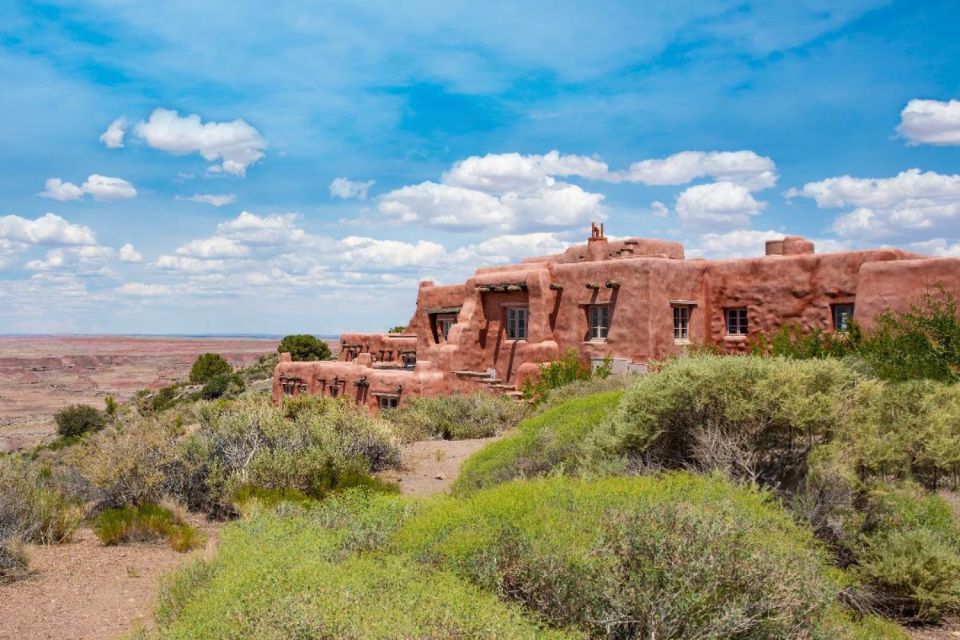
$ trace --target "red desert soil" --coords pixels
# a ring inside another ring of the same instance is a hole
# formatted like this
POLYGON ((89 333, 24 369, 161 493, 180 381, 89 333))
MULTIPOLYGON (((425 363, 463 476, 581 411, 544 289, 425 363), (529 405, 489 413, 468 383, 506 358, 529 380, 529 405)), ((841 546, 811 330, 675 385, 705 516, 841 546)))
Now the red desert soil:
POLYGON ((143 387, 158 388, 185 377, 199 353, 218 352, 234 365, 250 364, 260 356, 276 349, 277 341, 268 339, 95 336, 0 336, 0 452, 32 445, 50 438, 54 431, 53 414, 69 404, 83 403, 101 407, 105 396, 111 395, 120 400, 126 400, 143 387))
POLYGON ((380 474, 381 479, 397 482, 403 495, 426 496, 447 491, 455 480, 465 460, 482 447, 499 438, 485 438, 453 441, 434 440, 412 443, 403 447, 401 457, 402 469, 386 471, 380 474))
POLYGON ((207 548, 183 554, 174 551, 165 543, 139 543, 110 547, 103 546, 89 528, 80 529, 70 543, 49 546, 29 545, 28 550, 33 576, 14 583, 0 586, 0 640, 88 640, 117 638, 138 627, 151 628, 153 621, 152 614, 159 576, 201 554, 212 554, 216 544, 217 526, 198 520, 193 522, 208 535, 207 548))

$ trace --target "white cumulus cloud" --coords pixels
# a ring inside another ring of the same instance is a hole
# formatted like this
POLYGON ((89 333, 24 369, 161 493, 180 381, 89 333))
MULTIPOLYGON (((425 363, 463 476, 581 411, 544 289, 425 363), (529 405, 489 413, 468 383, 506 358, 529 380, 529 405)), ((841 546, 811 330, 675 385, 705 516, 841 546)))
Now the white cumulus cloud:
POLYGON ((755 200, 746 186, 729 182, 716 182, 689 187, 678 196, 675 209, 683 226, 711 229, 749 226, 750 216, 758 214, 766 204, 755 200))
POLYGON ((67 201, 79 199, 86 195, 91 195, 95 200, 106 201, 134 198, 137 194, 137 190, 131 183, 120 178, 91 174, 81 187, 69 182, 65 182, 59 178, 50 178, 45 183, 45 190, 38 195, 61 201, 67 201))
POLYGON ((120 117, 111 122, 107 129, 103 132, 99 138, 100 142, 108 148, 122 148, 124 145, 124 137, 126 132, 127 120, 125 117, 120 117))
POLYGON ((132 244, 126 242, 118 251, 118 257, 120 261, 127 263, 137 263, 142 262, 143 257, 132 244))
POLYGON ((71 223, 56 214, 48 213, 40 217, 32 220, 15 215, 0 216, 0 240, 26 244, 75 245, 96 245, 95 233, 88 227, 71 223))
POLYGON ((365 200, 368 196, 368 190, 375 184, 375 180, 361 181, 354 181, 344 177, 337 177, 329 184, 329 192, 331 196, 343 199, 356 199, 365 200))
POLYGON ((688 252, 691 257, 705 257, 711 259, 723 259, 764 255, 766 240, 782 239, 786 234, 771 230, 759 230, 741 229, 723 233, 708 233, 701 236, 695 244, 688 252))
POLYGON ((954 99, 947 101, 912 99, 901 112, 901 122, 896 130, 911 144, 950 145, 960 145, 960 100, 954 99))
POLYGON ((685 151, 660 159, 648 159, 631 164, 628 170, 614 175, 614 180, 641 183, 648 185, 679 185, 688 183, 698 178, 709 177, 717 181, 730 182, 745 186, 752 191, 774 187, 778 178, 774 162, 770 158, 759 155, 752 151, 743 150, 732 152, 719 152, 685 151))
POLYGON ((170 286, 162 284, 152 284, 137 282, 128 282, 116 288, 116 292, 123 295, 141 297, 152 297, 168 295, 173 291, 170 286))
POLYGON ((901 237, 905 234, 921 240, 932 235, 960 231, 960 175, 945 175, 930 171, 922 172, 918 169, 910 169, 890 178, 858 178, 845 175, 807 184, 801 189, 789 189, 787 197, 810 197, 822 208, 853 207, 850 211, 837 217, 833 224, 833 230, 841 236, 877 239, 901 237))
POLYGON ((247 168, 265 156, 266 142, 257 130, 241 118, 228 122, 202 122, 199 115, 195 114, 182 117, 174 110, 157 108, 147 120, 139 122, 134 129, 135 134, 153 148, 180 155, 196 153, 208 161, 221 163, 211 167, 212 170, 244 177, 247 168))

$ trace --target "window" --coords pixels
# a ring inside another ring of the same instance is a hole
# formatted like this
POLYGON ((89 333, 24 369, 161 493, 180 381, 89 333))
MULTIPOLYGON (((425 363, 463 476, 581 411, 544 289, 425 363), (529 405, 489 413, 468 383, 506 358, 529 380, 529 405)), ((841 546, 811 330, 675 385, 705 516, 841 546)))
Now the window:
POLYGON ((450 329, 456 322, 456 316, 450 315, 445 316, 437 316, 437 326, 438 342, 441 341, 446 342, 450 329))
POLYGON ((395 409, 398 407, 399 397, 390 395, 382 395, 378 397, 379 407, 381 410, 390 409, 395 409))
POLYGON ((607 337, 610 319, 610 310, 608 305, 591 305, 589 308, 589 330, 590 340, 601 341, 605 341, 607 337))
POLYGON ((746 336, 748 333, 748 317, 746 308, 730 308, 725 310, 726 332, 727 336, 746 336))
POLYGON ((854 304, 837 304, 832 306, 833 326, 835 331, 844 332, 849 330, 854 314, 854 304))
POLYGON ((677 305, 673 307, 673 317, 674 339, 678 341, 684 341, 689 339, 689 329, 690 307, 683 305, 677 305))
POLYGON ((513 340, 525 340, 527 336, 528 309, 525 307, 507 307, 506 312, 507 325, 506 328, 507 338, 513 340))

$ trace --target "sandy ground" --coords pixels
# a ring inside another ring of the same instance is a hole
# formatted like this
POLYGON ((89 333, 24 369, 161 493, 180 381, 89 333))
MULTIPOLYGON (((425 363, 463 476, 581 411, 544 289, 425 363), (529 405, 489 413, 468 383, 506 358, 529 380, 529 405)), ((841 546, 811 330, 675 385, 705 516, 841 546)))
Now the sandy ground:
POLYGON ((27 549, 33 576, 12 584, 0 586, 0 640, 95 640, 117 638, 138 627, 150 628, 159 576, 203 554, 211 554, 215 548, 218 525, 195 520, 208 536, 206 548, 183 554, 174 551, 165 543, 139 543, 110 547, 103 546, 90 529, 80 529, 70 543, 47 546, 29 545, 27 549))
POLYGON ((0 336, 0 451, 30 446, 51 438, 54 431, 53 414, 67 405, 81 403, 101 407, 105 396, 111 395, 120 400, 126 400, 143 387, 157 388, 186 377, 197 355, 207 352, 219 353, 236 366, 253 363, 259 356, 276 350, 276 340, 217 338, 185 338, 98 336, 40 336, 36 337, 0 336))
POLYGON ((464 461, 475 452, 497 438, 451 441, 435 440, 412 443, 403 447, 401 458, 402 469, 383 472, 379 477, 398 483, 403 495, 424 496, 446 492, 455 480, 464 461))

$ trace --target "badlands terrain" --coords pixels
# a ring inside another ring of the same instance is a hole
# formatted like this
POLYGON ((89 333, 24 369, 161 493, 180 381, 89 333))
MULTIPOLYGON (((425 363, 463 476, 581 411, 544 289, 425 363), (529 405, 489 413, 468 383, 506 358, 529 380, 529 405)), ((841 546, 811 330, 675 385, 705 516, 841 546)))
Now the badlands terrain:
POLYGON ((253 363, 262 355, 275 351, 278 341, 273 339, 207 337, 201 338, 118 336, 0 336, 0 451, 8 451, 51 439, 55 429, 53 415, 65 406, 80 403, 102 408, 104 398, 111 395, 122 402, 144 387, 155 389, 186 377, 193 362, 200 353, 217 352, 235 366, 253 363))

